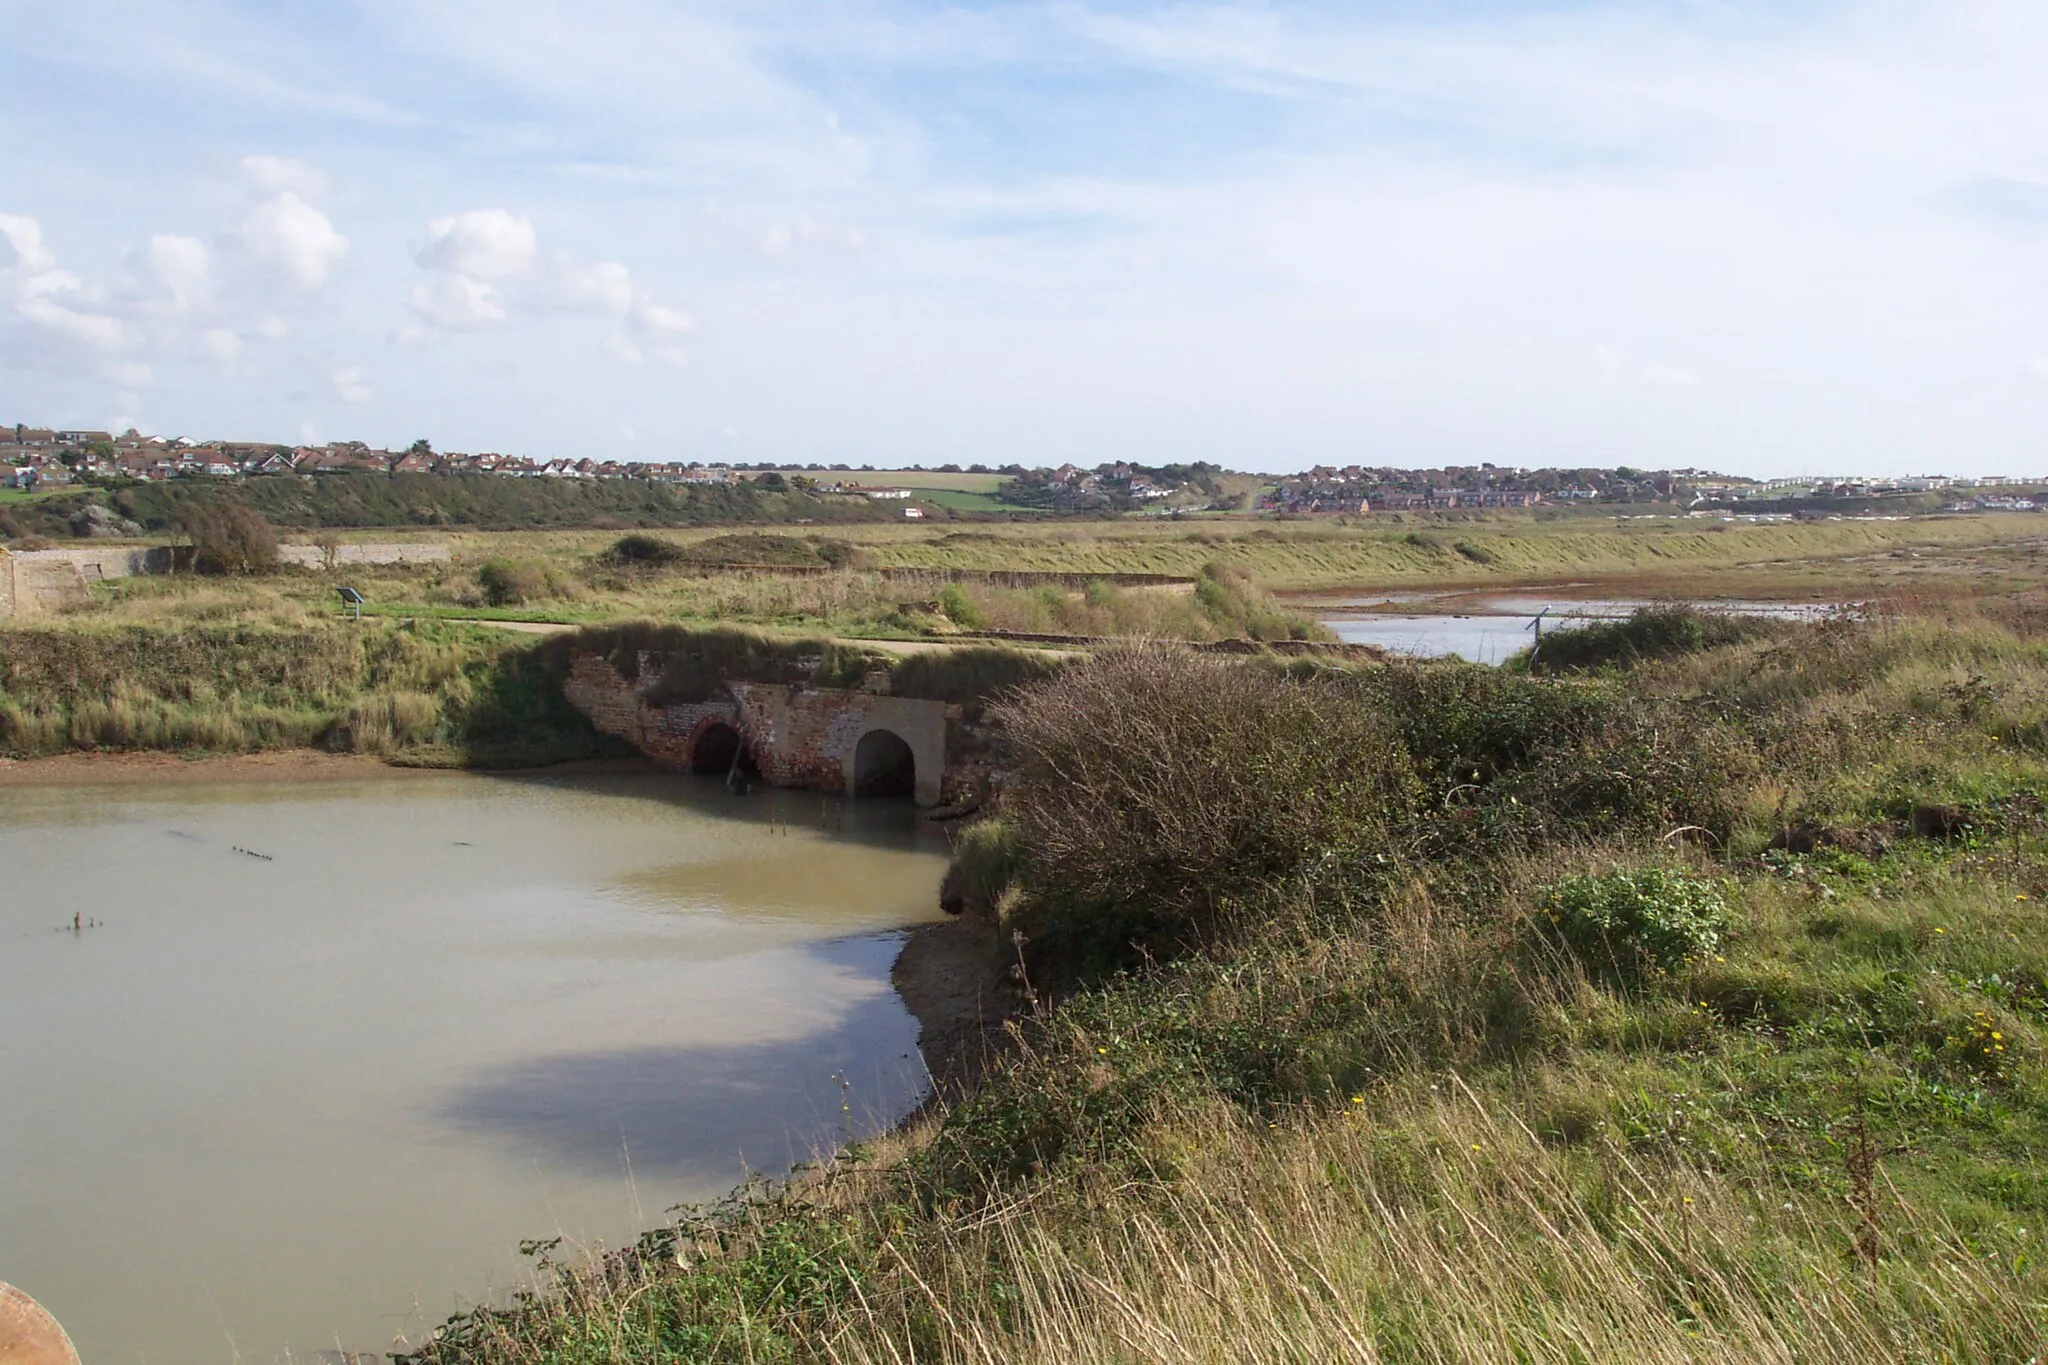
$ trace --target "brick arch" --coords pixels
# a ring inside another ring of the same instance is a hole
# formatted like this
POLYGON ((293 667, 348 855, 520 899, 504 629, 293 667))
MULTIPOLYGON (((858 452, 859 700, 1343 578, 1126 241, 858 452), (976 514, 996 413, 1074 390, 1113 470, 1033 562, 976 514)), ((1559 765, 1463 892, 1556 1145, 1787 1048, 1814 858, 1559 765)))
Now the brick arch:
POLYGON ((911 794, 918 806, 932 806, 939 802, 945 760, 943 722, 939 726, 890 723, 904 718, 889 716, 872 718, 859 729, 852 744, 847 746, 843 757, 844 789, 849 796, 865 796, 864 785, 872 775, 872 769, 864 770, 862 760, 865 753, 871 766, 886 751, 898 746, 909 755, 912 767, 911 794))
POLYGON ((715 715, 702 717, 690 732, 684 750, 690 772, 724 777, 736 764, 743 773, 758 775, 758 768, 742 729, 734 722, 715 715))

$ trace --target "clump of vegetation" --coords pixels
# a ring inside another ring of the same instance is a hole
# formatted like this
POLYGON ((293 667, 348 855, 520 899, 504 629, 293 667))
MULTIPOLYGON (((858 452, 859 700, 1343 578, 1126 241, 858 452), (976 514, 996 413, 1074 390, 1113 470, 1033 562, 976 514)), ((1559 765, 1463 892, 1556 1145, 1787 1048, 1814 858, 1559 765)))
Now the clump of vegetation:
POLYGON ((1050 677, 1066 665, 1062 657, 1035 650, 989 645, 924 652, 904 656, 889 670, 889 691, 894 695, 953 703, 971 709, 977 717, 984 704, 1011 694, 1018 688, 1050 677))
POLYGON ((1782 631, 1782 624, 1768 619, 1705 611, 1688 606, 1640 608, 1625 620, 1593 622, 1552 632, 1519 659, 1521 666, 1545 672, 1583 671, 1608 666, 1627 666, 1770 637, 1782 631))
POLYGON ((1298 679, 1183 650, 1139 644, 1108 651, 998 705, 993 712, 1017 755, 1025 777, 1004 808, 1025 854, 1034 907, 1028 932, 1070 954, 1116 961, 1133 950, 1159 952, 1207 937, 1258 888, 1337 877, 1376 879, 1411 856, 1405 820, 1420 794, 1398 735, 1387 721, 1316 678, 1298 679))
POLYGON ((1544 916, 1562 941, 1592 968, 1637 978, 1647 973, 1672 971, 1713 951, 1730 922, 1730 909, 1724 889, 1717 881, 1655 866, 1563 878, 1544 889, 1541 904, 1544 916))
POLYGON ((634 533, 620 538, 600 557, 602 561, 616 567, 639 568, 664 568, 682 561, 688 557, 682 546, 656 536, 642 533, 634 533))
POLYGON ((188 503, 179 507, 174 526, 190 543, 190 565, 196 572, 220 574, 252 574, 273 572, 279 564, 278 543, 274 530, 258 512, 239 501, 220 498, 188 503))
POLYGON ((970 600, 958 583, 949 583, 942 589, 938 599, 939 610, 952 624, 968 630, 980 629, 986 625, 986 619, 970 600))
POLYGON ((689 561, 705 565, 823 567, 828 564, 814 543, 798 537, 756 533, 735 533, 710 537, 687 546, 682 553, 689 561))
POLYGON ((485 604, 494 607, 520 606, 540 600, 551 594, 548 574, 539 565, 495 557, 484 562, 476 572, 477 583, 485 604))

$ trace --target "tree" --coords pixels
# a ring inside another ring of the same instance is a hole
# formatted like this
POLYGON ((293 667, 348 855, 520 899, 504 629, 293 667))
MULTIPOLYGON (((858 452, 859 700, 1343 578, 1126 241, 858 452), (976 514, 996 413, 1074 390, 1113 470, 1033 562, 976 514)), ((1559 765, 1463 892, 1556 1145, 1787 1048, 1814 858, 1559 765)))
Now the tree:
POLYGON ((250 574, 269 572, 276 569, 279 559, 276 533, 262 515, 244 503, 223 499, 212 499, 179 507, 174 523, 178 531, 189 539, 192 549, 191 566, 194 572, 219 574, 232 573, 250 574))
POLYGON ((421 438, 414 441, 407 449, 406 454, 411 455, 418 455, 431 456, 433 452, 430 442, 425 438, 421 438))

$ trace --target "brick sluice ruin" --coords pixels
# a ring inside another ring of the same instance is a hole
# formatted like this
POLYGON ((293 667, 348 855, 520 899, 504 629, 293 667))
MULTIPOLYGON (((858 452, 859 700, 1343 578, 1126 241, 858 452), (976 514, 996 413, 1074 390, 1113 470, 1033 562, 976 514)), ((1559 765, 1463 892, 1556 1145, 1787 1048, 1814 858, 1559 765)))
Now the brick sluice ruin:
POLYGON ((749 763, 761 780, 776 786, 863 796, 911 796, 921 808, 968 797, 982 779, 970 764, 949 764, 949 739, 960 723, 960 708, 942 702, 893 696, 876 689, 840 689, 727 680, 715 695, 701 701, 652 700, 662 675, 658 657, 643 653, 636 679, 628 679, 605 657, 581 650, 573 656, 563 695, 602 732, 624 740, 658 761, 687 771, 724 774, 737 763, 749 763))

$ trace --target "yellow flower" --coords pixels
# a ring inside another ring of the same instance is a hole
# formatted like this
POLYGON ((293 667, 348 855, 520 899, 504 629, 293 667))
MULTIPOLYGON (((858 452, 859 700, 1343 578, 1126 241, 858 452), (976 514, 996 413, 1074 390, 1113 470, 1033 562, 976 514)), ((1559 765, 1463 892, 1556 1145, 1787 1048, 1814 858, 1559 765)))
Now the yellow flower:
POLYGON ((1364 1097, 1355 1095, 1351 1099, 1351 1103, 1355 1105, 1362 1105, 1364 1097))
POLYGON ((1471 1144, 1471 1150, 1474 1152, 1479 1152, 1483 1150, 1482 1145, 1477 1143, 1471 1144))
POLYGON ((1107 1055, 1107 1049, 1103 1047, 1099 1047, 1096 1049, 1099 1055, 1107 1055))
POLYGON ((1934 928, 1933 932, 1938 935, 1945 934, 1945 928, 1938 926, 1934 928))

